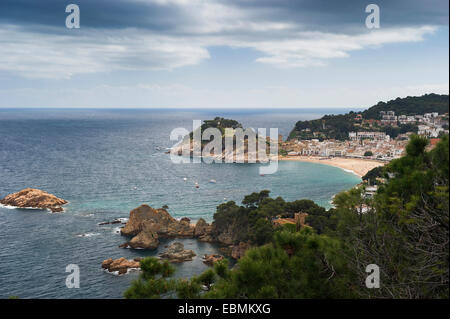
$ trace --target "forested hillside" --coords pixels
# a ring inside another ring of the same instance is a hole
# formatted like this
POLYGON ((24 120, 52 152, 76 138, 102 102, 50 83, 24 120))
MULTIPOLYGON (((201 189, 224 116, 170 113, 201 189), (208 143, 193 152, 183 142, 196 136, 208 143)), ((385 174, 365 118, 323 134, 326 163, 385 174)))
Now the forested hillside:
POLYGON ((417 97, 398 98, 387 102, 380 102, 376 105, 362 112, 351 112, 339 115, 325 115, 320 119, 304 121, 298 121, 289 136, 289 139, 295 138, 306 139, 318 138, 319 139, 332 139, 343 140, 347 138, 350 131, 379 131, 384 132, 395 138, 398 134, 409 132, 417 132, 417 126, 409 124, 398 126, 400 127, 371 125, 367 126, 361 125, 361 120, 356 119, 359 114, 365 120, 380 120, 380 111, 394 111, 396 115, 413 115, 434 112, 441 114, 449 112, 449 95, 428 94, 417 97))
POLYGON ((364 118, 372 119, 379 118, 379 113, 382 111, 394 111, 398 115, 411 115, 437 112, 441 114, 449 112, 449 95, 427 94, 426 95, 415 97, 398 98, 387 102, 381 102, 365 111, 362 114, 364 118))

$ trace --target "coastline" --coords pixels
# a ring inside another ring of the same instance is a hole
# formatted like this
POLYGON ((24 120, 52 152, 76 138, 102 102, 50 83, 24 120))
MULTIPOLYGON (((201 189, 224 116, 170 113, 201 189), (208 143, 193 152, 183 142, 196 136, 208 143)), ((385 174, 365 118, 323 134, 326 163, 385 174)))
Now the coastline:
POLYGON ((339 157, 327 158, 323 157, 303 156, 279 156, 279 161, 298 161, 316 163, 337 167, 346 171, 352 172, 354 174, 360 177, 364 176, 367 172, 376 167, 382 166, 386 164, 386 162, 379 161, 375 160, 352 158, 343 158, 339 157))

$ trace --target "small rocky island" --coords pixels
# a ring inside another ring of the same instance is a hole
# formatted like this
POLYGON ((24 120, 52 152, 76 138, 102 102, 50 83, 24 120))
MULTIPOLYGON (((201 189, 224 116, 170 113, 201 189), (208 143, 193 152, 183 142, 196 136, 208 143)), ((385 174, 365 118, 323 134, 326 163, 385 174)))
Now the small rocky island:
POLYGON ((140 258, 136 258, 132 260, 129 260, 123 257, 121 257, 121 258, 113 260, 112 258, 107 259, 102 262, 102 268, 108 271, 109 272, 113 273, 117 272, 117 274, 122 275, 120 274, 125 274, 131 269, 139 269, 140 267, 140 258))
POLYGON ((0 200, 0 204, 19 208, 23 208, 46 209, 52 212, 61 212, 64 210, 61 206, 68 203, 66 200, 59 198, 54 195, 38 189, 27 188, 15 193, 11 194, 0 200))
POLYGON ((179 242, 175 242, 168 246, 166 251, 164 253, 160 254, 160 258, 165 259, 172 263, 179 263, 187 261, 192 261, 193 257, 197 256, 193 250, 185 250, 183 244, 179 242))

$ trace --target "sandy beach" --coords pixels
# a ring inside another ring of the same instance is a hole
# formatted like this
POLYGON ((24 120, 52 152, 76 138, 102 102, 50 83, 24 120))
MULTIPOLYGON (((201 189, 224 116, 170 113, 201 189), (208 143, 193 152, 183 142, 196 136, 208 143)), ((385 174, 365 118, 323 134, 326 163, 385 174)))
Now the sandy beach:
POLYGON ((336 157, 332 158, 314 157, 302 156, 291 156, 281 157, 280 155, 279 160, 302 161, 307 162, 318 163, 337 167, 346 170, 351 171, 360 177, 364 176, 367 172, 376 167, 385 165, 387 163, 382 161, 371 160, 352 158, 340 158, 336 157))

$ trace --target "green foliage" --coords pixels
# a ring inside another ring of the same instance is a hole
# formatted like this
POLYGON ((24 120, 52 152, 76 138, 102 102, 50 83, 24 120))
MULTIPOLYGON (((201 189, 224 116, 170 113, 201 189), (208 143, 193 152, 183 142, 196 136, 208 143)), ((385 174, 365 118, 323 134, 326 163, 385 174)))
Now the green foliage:
POLYGON ((197 276, 196 280, 205 286, 207 290, 210 290, 211 286, 214 282, 216 277, 216 274, 214 270, 213 269, 209 269, 204 272, 198 277, 197 276))
MULTIPOLYGON (((236 129, 238 128, 242 128, 242 125, 238 122, 234 120, 230 119, 220 118, 222 117, 217 117, 212 120, 205 120, 201 126, 200 128, 202 133, 203 132, 209 128, 216 128, 220 131, 222 135, 222 139, 226 138, 225 137, 225 129, 228 128, 236 129)), ((212 137, 210 141, 201 140, 202 146, 203 146, 208 143, 214 140, 213 139, 212 137)), ((189 135, 189 136, 192 141, 193 138, 193 133, 192 131, 189 135)), ((223 146, 224 148, 224 143, 223 146)))
POLYGON ((148 257, 141 260, 140 265, 142 272, 137 280, 133 281, 131 287, 126 290, 123 296, 128 299, 145 299, 143 298, 152 299, 159 298, 162 296, 170 294, 176 287, 176 281, 168 279, 175 271, 174 267, 170 265, 167 261, 162 262, 153 257, 148 257))
POLYGON ((383 166, 379 166, 374 168, 365 174, 362 178, 363 181, 368 181, 370 185, 374 185, 379 183, 377 183, 377 178, 383 178, 384 176, 384 170, 383 166))
POLYGON ((288 152, 286 150, 279 148, 279 155, 283 156, 287 156, 288 154, 288 152))
POLYGON ((262 218, 258 218, 250 230, 251 237, 250 238, 251 242, 259 246, 264 244, 270 240, 271 240, 273 232, 273 228, 271 222, 266 219, 262 218))
POLYGON ((255 192, 249 195, 245 196, 242 202, 242 204, 243 204, 247 207, 255 208, 258 207, 263 200, 269 197, 270 190, 264 190, 258 193, 255 192))
POLYGON ((176 285, 176 289, 177 297, 181 299, 194 299, 199 298, 201 290, 201 284, 196 280, 179 279, 176 285))
POLYGON ((352 287, 348 285, 348 275, 344 260, 338 256, 339 242, 323 235, 317 235, 310 229, 306 228, 298 232, 288 232, 284 231, 276 233, 274 243, 249 250, 245 257, 239 260, 236 269, 232 270, 230 276, 226 279, 219 279, 205 296, 211 298, 345 298, 352 297, 352 287))
POLYGON ((362 113, 364 118, 372 118, 374 119, 379 118, 379 113, 382 111, 395 111, 396 115, 411 115, 437 112, 441 114, 449 112, 449 95, 427 94, 421 96, 413 97, 409 96, 405 98, 399 98, 386 102, 380 102, 362 113))
POLYGON ((264 190, 262 191, 253 193, 244 197, 242 204, 246 206, 238 206, 232 201, 219 205, 214 216, 214 224, 217 236, 224 233, 231 235, 234 243, 245 242, 249 242, 254 245, 262 245, 271 241, 273 233, 273 227, 271 221, 276 216, 293 218, 295 213, 303 212, 308 214, 309 221, 316 226, 320 234, 326 228, 324 216, 329 217, 325 209, 319 206, 310 200, 299 200, 291 202, 286 202, 280 197, 274 199, 269 197, 270 190, 264 190))
POLYGON ((369 156, 373 156, 373 152, 371 151, 366 151, 364 154, 364 156, 367 156, 365 157, 369 156))
POLYGON ((348 257, 350 266, 358 276, 362 287, 365 276, 364 268, 367 264, 376 263, 382 271, 381 288, 374 290, 360 290, 361 295, 366 297, 401 298, 448 298, 449 270, 448 236, 449 212, 448 167, 449 163, 448 150, 448 135, 430 152, 425 151, 427 140, 414 135, 407 147, 407 155, 390 163, 385 169, 391 176, 385 185, 380 185, 379 190, 373 201, 365 203, 371 208, 364 214, 359 214, 357 208, 361 201, 357 195, 346 192, 335 197, 336 210, 339 218, 338 235, 351 253, 348 257))

